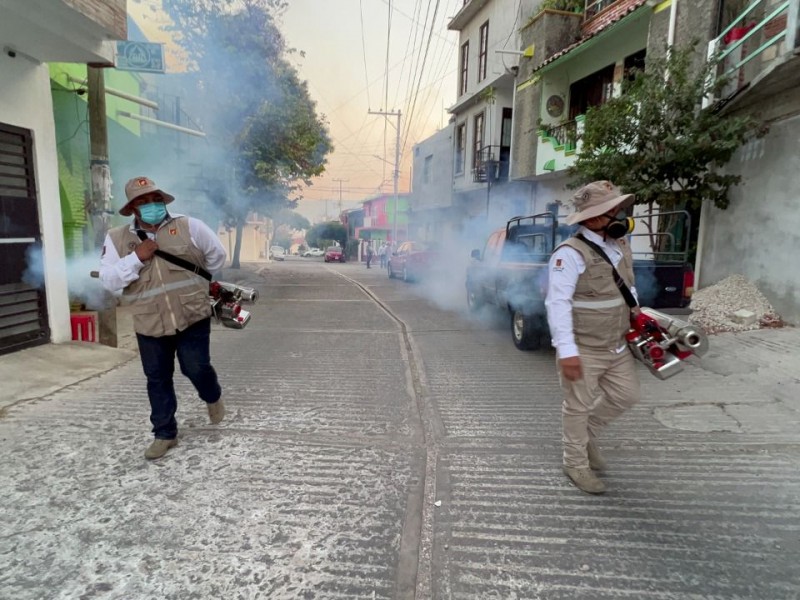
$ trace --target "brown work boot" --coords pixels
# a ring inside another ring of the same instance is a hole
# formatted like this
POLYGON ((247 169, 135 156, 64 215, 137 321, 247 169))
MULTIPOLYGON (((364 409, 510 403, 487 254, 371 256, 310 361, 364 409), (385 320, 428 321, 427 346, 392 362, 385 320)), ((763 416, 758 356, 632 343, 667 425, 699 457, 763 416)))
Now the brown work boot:
POLYGON ((563 466, 563 473, 573 482, 576 487, 585 492, 593 494, 601 494, 605 492, 606 488, 602 481, 593 473, 591 469, 586 467, 576 468, 563 466))
POLYGON ((155 439, 146 450, 144 454, 146 459, 151 460, 159 458, 165 455, 169 449, 177 445, 177 439, 173 438, 174 439, 155 439))
POLYGON ((225 413, 225 406, 221 397, 219 400, 213 403, 208 403, 207 408, 209 417, 212 424, 218 424, 224 419, 225 413))
POLYGON ((604 458, 601 454, 595 440, 591 439, 587 445, 587 451, 590 468, 597 471, 605 471, 607 464, 604 458))

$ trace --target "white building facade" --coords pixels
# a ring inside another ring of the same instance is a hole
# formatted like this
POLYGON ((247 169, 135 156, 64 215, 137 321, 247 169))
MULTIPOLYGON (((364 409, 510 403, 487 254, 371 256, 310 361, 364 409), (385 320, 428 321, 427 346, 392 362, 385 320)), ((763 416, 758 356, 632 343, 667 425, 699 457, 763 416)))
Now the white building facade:
POLYGON ((53 111, 48 62, 73 62, 111 66, 114 60, 112 40, 126 39, 126 0, 6 0, 0 16, 0 79, 5 83, 0 89, 0 353, 48 342, 64 342, 72 340, 53 111))

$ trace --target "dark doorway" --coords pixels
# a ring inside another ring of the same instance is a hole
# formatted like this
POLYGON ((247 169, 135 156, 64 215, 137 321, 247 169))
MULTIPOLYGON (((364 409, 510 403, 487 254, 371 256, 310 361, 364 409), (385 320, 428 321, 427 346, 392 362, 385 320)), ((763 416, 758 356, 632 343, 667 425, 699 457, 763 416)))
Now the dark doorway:
POLYGON ((31 131, 0 123, 0 354, 49 342, 50 334, 48 324, 43 276, 44 270, 33 157, 33 143, 31 131))
POLYGON ((570 86, 569 119, 574 120, 577 116, 586 114, 587 108, 601 105, 613 96, 613 78, 615 65, 612 64, 586 77, 575 82, 570 86))

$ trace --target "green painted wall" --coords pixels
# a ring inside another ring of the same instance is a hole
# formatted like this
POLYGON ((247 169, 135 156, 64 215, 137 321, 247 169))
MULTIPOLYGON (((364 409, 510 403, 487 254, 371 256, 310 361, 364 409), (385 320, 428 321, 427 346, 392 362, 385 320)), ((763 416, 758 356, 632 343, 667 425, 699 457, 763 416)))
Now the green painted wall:
MULTIPOLYGON (((66 256, 74 258, 95 250, 84 241, 92 238, 86 207, 91 188, 89 159, 90 152, 87 93, 80 94, 76 91, 86 88, 71 78, 81 81, 86 78, 86 65, 54 63, 49 65, 56 132, 60 195, 66 256)), ((106 94, 109 140, 109 154, 113 177, 114 169, 114 149, 122 143, 127 147, 141 136, 140 121, 118 116, 118 111, 125 111, 136 114, 140 113, 140 105, 110 94, 106 94)), ((134 73, 106 69, 104 73, 106 87, 140 96, 140 81, 134 73)))

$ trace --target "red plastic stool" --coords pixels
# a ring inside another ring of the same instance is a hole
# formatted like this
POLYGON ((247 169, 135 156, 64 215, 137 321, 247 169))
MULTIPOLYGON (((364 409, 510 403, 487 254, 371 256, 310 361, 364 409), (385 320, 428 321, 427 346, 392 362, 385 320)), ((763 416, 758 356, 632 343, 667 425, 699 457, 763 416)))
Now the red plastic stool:
POLYGON ((97 342, 97 314, 93 312, 91 313, 72 313, 70 318, 71 322, 72 341, 97 342))

